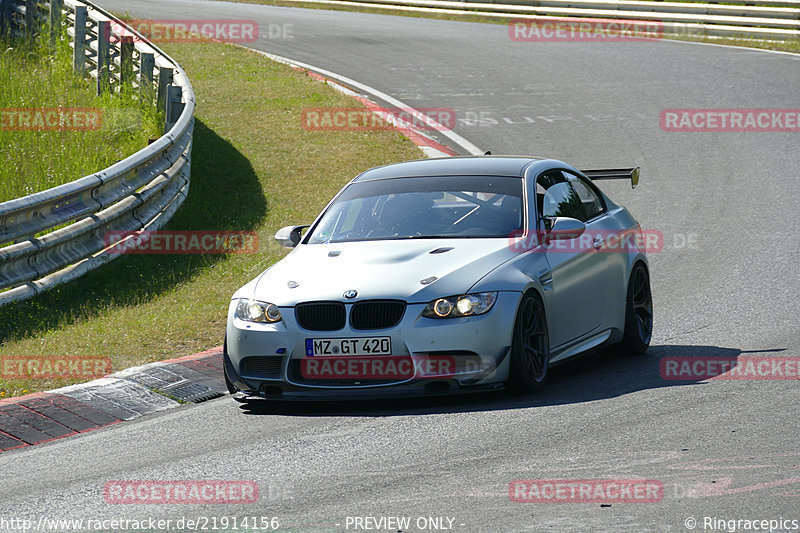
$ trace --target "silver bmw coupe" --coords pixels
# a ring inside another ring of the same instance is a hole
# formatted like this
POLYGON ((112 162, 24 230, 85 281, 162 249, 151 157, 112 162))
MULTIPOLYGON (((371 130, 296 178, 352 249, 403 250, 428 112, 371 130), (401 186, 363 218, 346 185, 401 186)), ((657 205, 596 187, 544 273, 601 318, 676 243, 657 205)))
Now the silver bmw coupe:
POLYGON ((646 253, 652 242, 627 210, 610 199, 594 182, 601 179, 627 179, 636 187, 639 169, 580 170, 557 160, 528 157, 484 156, 418 160, 373 168, 358 175, 337 194, 310 225, 287 226, 276 233, 277 241, 293 251, 234 293, 229 306, 223 363, 229 391, 240 401, 261 398, 280 400, 343 399, 437 395, 507 388, 518 393, 535 392, 545 383, 550 367, 589 350, 609 347, 634 354, 646 352, 652 335, 653 310, 646 253))

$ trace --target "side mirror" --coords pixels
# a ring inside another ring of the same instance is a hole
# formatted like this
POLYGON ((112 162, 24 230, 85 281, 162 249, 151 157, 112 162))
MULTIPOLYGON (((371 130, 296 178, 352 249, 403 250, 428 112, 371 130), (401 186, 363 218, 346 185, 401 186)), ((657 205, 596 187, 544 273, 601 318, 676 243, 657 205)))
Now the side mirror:
POLYGON ((576 219, 568 217, 549 217, 545 219, 548 227, 547 235, 550 239, 559 240, 571 240, 579 237, 586 231, 586 225, 582 222, 576 219))
POLYGON ((277 231, 275 235, 275 240, 282 246, 288 248, 293 248, 300 242, 302 230, 309 227, 308 225, 299 225, 295 226, 286 226, 277 231))

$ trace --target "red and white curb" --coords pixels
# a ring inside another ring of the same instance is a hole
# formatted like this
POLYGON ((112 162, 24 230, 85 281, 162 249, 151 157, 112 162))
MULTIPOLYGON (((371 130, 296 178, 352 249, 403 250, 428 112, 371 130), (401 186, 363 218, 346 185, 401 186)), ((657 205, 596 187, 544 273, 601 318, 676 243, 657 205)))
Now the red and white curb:
MULTIPOLYGON (((297 70, 304 71, 311 77, 327 84, 336 90, 354 98, 371 111, 388 123, 392 123, 397 129, 405 135, 429 158, 454 156, 458 154, 447 146, 440 143, 401 119, 386 114, 385 109, 356 92, 317 73, 300 67, 291 66, 297 70)), ((435 121, 431 120, 432 124, 428 125, 436 128, 443 128, 435 121)), ((409 108, 410 113, 415 113, 409 108)))
POLYGON ((124 370, 93 381, 35 394, 0 400, 0 451, 25 447, 83 433, 139 417, 145 414, 177 407, 185 403, 196 403, 227 394, 222 368, 222 346, 181 358, 152 363, 124 370))

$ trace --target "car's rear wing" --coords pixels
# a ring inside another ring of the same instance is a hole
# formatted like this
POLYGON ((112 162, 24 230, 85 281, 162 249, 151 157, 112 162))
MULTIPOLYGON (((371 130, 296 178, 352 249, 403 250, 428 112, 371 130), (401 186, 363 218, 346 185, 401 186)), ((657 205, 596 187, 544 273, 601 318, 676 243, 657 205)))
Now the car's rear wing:
POLYGON ((638 185, 640 172, 640 167, 635 168, 613 169, 581 170, 589 179, 594 180, 629 179, 631 183, 632 188, 634 188, 638 185))

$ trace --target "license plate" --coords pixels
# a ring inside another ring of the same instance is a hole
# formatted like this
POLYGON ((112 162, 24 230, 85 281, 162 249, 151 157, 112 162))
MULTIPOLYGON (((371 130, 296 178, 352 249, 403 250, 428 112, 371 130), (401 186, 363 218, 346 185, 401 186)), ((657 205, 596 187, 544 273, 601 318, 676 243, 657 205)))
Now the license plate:
POLYGON ((337 356, 360 355, 391 355, 391 337, 363 337, 361 338, 338 338, 306 339, 306 356, 310 357, 319 356, 337 356))

